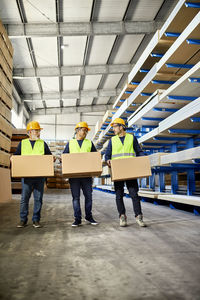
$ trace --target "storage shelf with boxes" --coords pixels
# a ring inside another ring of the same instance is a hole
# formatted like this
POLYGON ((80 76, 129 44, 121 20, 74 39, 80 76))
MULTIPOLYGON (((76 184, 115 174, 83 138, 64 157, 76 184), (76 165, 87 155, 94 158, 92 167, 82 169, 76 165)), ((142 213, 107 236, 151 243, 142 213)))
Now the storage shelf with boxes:
POLYGON ((13 50, 12 45, 9 39, 4 27, 0 20, 0 179, 1 177, 0 186, 0 192, 1 196, 0 198, 0 202, 10 201, 12 197, 11 192, 10 164, 10 153, 12 130, 11 119, 12 97, 12 79, 13 57, 13 50))

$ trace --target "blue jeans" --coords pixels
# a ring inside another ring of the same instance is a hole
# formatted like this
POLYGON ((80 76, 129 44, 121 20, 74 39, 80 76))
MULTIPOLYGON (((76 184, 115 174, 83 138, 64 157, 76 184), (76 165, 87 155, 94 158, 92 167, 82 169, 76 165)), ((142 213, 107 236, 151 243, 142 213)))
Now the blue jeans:
POLYGON ((75 219, 80 220, 81 220, 82 216, 80 204, 80 190, 82 189, 85 199, 85 218, 88 219, 92 217, 92 178, 90 177, 86 177, 88 178, 71 178, 69 179, 70 187, 72 195, 73 201, 72 199, 73 204, 74 214, 75 219))
POLYGON ((32 221, 39 221, 41 216, 41 212, 43 195, 45 178, 22 178, 22 192, 20 206, 20 217, 21 221, 27 222, 28 218, 29 208, 29 200, 33 190, 34 200, 34 205, 32 221))

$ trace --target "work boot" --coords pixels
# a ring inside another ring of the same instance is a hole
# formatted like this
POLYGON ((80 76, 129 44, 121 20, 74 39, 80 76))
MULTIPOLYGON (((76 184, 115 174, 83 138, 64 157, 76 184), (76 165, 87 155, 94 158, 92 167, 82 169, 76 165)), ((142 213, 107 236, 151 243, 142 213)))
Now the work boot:
POLYGON ((74 219, 76 220, 72 223, 72 227, 77 227, 81 225, 81 220, 77 219, 74 219))
POLYGON ((33 221, 33 227, 36 228, 41 228, 41 225, 39 221, 33 221))
POLYGON ((27 221, 20 221, 18 225, 17 224, 17 228, 23 228, 27 226, 27 221))
POLYGON ((127 219, 126 215, 121 215, 120 218, 120 227, 126 227, 127 225, 127 219))
POLYGON ((146 227, 146 225, 143 220, 143 215, 138 215, 136 218, 136 223, 141 227, 146 227))
POLYGON ((94 217, 89 217, 91 218, 85 218, 85 222, 92 225, 98 225, 98 221, 97 223, 93 218, 94 217))

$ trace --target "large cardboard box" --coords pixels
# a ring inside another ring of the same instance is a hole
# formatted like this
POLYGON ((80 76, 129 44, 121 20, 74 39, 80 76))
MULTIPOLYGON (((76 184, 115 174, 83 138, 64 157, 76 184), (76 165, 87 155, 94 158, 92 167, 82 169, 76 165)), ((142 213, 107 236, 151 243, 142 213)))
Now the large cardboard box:
POLYGON ((150 161, 148 157, 149 156, 140 156, 142 157, 137 157, 122 159, 111 160, 112 181, 116 181, 133 179, 151 176, 151 170, 150 161))
POLYGON ((102 168, 101 155, 99 152, 89 152, 85 153, 80 153, 62 154, 62 173, 66 176, 64 177, 72 178, 100 176, 102 172, 102 168))
POLYGON ((1 177, 0 184, 0 202, 5 202, 10 201, 12 200, 11 187, 11 182, 10 169, 4 168, 0 168, 0 179, 1 177))
POLYGON ((12 177, 45 177, 54 176, 54 172, 53 157, 52 155, 26 155, 20 156, 16 155, 15 157, 13 154, 12 159, 11 167, 12 173, 12 177))

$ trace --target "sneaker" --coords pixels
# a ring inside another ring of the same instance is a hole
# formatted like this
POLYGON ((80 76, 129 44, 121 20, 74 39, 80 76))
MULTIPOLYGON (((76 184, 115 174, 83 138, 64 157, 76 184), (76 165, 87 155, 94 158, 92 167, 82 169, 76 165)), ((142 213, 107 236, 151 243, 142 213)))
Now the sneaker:
POLYGON ((72 223, 72 227, 76 227, 81 225, 81 220, 75 219, 76 220, 72 223))
POLYGON ((23 227, 27 226, 27 222, 25 221, 20 221, 18 225, 17 224, 17 228, 25 228, 23 227))
POLYGON ((121 215, 120 218, 120 227, 126 227, 127 225, 127 219, 126 215, 121 215))
POLYGON ((41 225, 39 221, 34 221, 33 223, 33 227, 36 228, 41 228, 41 225))
POLYGON ((98 221, 97 223, 93 218, 94 217, 91 217, 87 219, 85 217, 85 222, 92 225, 98 225, 98 221))
POLYGON ((146 225, 143 220, 143 216, 142 215, 138 215, 136 218, 136 223, 141 227, 146 227, 146 225))

